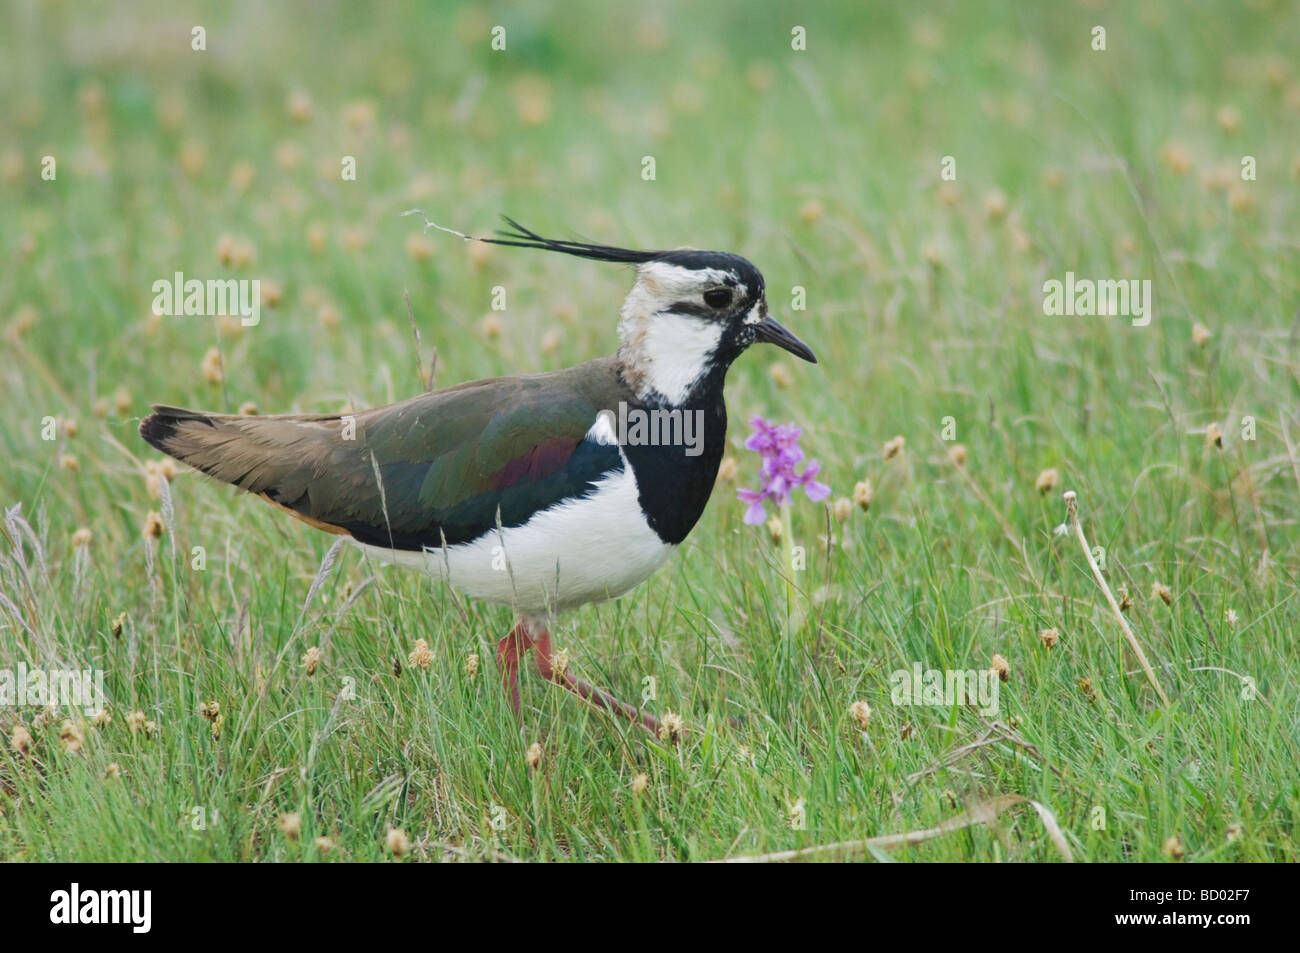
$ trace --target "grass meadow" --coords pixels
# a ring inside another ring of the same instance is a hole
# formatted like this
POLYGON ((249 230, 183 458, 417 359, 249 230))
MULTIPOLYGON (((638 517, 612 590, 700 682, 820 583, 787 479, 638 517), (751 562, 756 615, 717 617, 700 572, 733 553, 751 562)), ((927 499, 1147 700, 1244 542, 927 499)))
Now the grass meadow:
POLYGON ((35 1, 5 5, 0 33, 0 534, 0 667, 102 671, 106 713, 15 704, 0 708, 0 860, 128 861, 721 860, 773 855, 887 861, 1297 861, 1299 820, 1300 293, 1300 17, 1293 2, 824 4, 795 14, 782 2, 597 4, 76 4, 35 1), (433 361, 436 384, 561 368, 613 352, 627 269, 424 233, 412 206, 457 229, 484 234, 506 213, 543 233, 637 247, 699 246, 740 252, 765 272, 772 311, 821 356, 815 367, 760 345, 741 358, 728 376, 729 459, 704 518, 664 570, 625 598, 565 615, 554 637, 577 674, 686 724, 676 744, 609 717, 525 670, 520 720, 500 692, 493 652, 513 615, 371 561, 253 498, 164 462, 136 433, 152 402, 232 412, 332 412, 417 395, 433 361), (789 539, 745 523, 735 489, 756 485, 759 457, 743 447, 752 414, 799 425, 834 494, 824 504, 796 496, 789 539), (186 277, 260 279, 262 319, 153 315, 153 282, 186 277), (1045 315, 1044 282, 1065 277, 1150 280, 1152 317, 1045 315), (890 673, 1002 668, 996 713, 965 704, 899 705, 890 673), (1116 606, 1112 608, 1067 517, 1066 490, 1116 606))

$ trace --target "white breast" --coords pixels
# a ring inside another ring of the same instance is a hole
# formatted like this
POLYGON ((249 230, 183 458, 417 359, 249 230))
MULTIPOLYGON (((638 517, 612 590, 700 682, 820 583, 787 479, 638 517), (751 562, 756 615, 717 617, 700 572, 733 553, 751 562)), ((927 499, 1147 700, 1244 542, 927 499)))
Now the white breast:
POLYGON ((548 616, 582 604, 610 599, 624 594, 653 574, 676 548, 659 538, 646 522, 639 505, 637 483, 632 469, 625 458, 623 468, 600 481, 588 497, 543 511, 521 526, 491 532, 476 541, 424 552, 399 551, 358 543, 365 552, 380 560, 424 571, 475 598, 513 606, 522 616, 548 616))

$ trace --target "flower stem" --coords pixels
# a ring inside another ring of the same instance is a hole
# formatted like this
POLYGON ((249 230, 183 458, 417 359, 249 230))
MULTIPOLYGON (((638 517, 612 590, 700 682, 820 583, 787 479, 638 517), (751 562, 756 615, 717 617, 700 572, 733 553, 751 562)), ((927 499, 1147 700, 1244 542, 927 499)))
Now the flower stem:
POLYGON ((782 503, 779 507, 786 560, 783 573, 786 585, 786 599, 787 633, 792 630, 795 596, 795 589, 793 579, 793 561, 794 543, 792 527, 791 505, 782 503))

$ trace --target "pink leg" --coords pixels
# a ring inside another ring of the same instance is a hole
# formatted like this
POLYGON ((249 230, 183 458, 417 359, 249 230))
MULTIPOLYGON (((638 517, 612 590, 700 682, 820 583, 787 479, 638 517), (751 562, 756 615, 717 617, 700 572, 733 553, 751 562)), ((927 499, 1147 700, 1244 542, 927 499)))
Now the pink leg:
POLYGON ((501 671, 502 683, 516 715, 520 715, 519 665, 521 657, 533 646, 534 640, 529 634, 525 622, 521 619, 510 632, 497 643, 497 658, 501 671))
POLYGON ((532 644, 537 648, 536 663, 539 673, 547 680, 561 685, 586 700, 634 722, 638 722, 657 736, 660 727, 657 719, 621 701, 586 682, 576 679, 566 671, 562 673, 555 669, 551 656, 550 634, 548 630, 543 629, 533 637, 532 644))

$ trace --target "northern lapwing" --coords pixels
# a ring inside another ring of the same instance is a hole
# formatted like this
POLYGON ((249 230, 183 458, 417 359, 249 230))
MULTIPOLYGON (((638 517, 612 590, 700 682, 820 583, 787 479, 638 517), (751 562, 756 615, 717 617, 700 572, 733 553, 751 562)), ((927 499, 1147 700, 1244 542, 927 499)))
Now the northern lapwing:
POLYGON ((471 381, 352 415, 240 416, 157 405, 139 427, 146 442, 200 471, 260 496, 314 527, 347 537, 376 558, 432 574, 472 597, 512 606, 520 619, 496 647, 503 683, 517 714, 519 710, 518 668, 523 654, 535 647, 538 672, 590 701, 657 731, 655 718, 570 675, 552 662, 549 628, 560 611, 621 596, 655 573, 695 526, 711 493, 725 446, 724 378, 732 362, 754 341, 770 342, 813 364, 814 352, 769 314, 763 276, 748 260, 731 253, 697 250, 643 251, 543 237, 507 218, 512 229, 495 238, 461 238, 636 266, 636 280, 621 308, 617 354, 556 372, 471 381))

